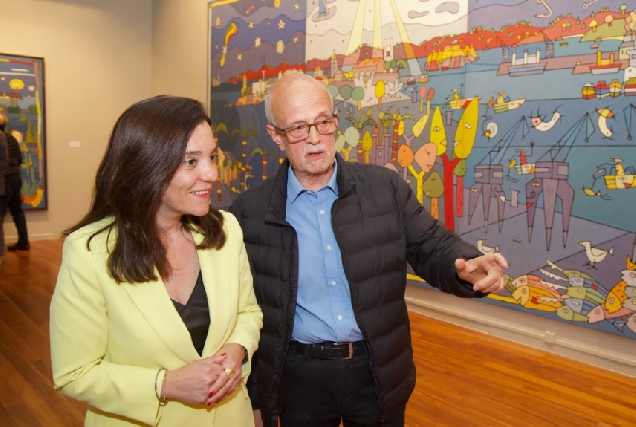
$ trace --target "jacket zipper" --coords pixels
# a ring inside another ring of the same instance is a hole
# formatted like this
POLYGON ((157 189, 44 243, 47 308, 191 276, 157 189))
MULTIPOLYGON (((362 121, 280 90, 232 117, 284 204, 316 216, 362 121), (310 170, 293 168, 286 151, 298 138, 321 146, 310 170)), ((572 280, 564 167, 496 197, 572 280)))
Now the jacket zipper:
MULTIPOLYGON (((276 398, 273 402, 270 408, 270 414, 274 412, 274 407, 278 405, 278 390, 280 386, 280 374, 284 368, 287 353, 289 349, 289 343, 291 339, 292 328, 291 327, 289 317, 285 319, 286 331, 287 329, 286 338, 284 342, 284 356, 279 364, 276 368, 276 373, 273 379, 274 383, 277 384, 275 392, 276 398)), ((298 252, 297 234, 291 225, 285 224, 291 229, 291 233, 293 233, 293 240, 292 253, 294 253, 294 248, 298 252)), ((293 305, 293 302, 291 296, 291 287, 289 288, 290 296, 288 304, 293 305)), ((290 266, 289 276, 291 279, 291 273, 293 272, 294 266, 290 266)), ((277 409, 277 417, 281 417, 277 409)), ((291 318, 293 321, 293 312, 291 318)), ((296 266, 296 270, 298 270, 298 266, 296 266)), ((296 282, 296 287, 298 286, 296 282)))
MULTIPOLYGON (((345 266, 344 257, 345 257, 344 252, 341 251, 341 259, 346 278, 349 283, 352 303, 352 308, 356 322, 363 336, 364 342, 367 348, 369 356, 369 367, 373 378, 377 401, 380 412, 380 424, 383 424, 384 418, 383 408, 379 396, 379 387, 377 379, 373 372, 373 356, 367 335, 364 329, 358 320, 360 317, 355 304, 353 304, 353 296, 351 292, 351 287, 353 283, 348 276, 345 266)), ((334 222, 336 217, 337 205, 342 198, 338 197, 332 206, 331 218, 332 220, 332 231, 339 247, 342 247, 338 234, 335 231, 335 226, 334 222)))

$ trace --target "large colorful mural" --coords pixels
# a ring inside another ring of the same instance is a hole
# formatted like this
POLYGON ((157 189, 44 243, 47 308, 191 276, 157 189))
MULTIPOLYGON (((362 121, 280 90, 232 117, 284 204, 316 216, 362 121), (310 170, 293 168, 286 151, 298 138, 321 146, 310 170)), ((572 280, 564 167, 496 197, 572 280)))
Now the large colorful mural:
MULTIPOLYGON (((428 210, 483 253, 500 252, 510 260, 505 293, 487 298, 486 302, 636 339, 636 142, 636 2, 619 0, 238 0, 210 2, 210 110, 222 155, 214 204, 223 209, 240 193, 278 170, 282 155, 265 132, 264 97, 272 83, 284 73, 307 73, 324 83, 334 99, 340 116, 336 148, 347 161, 379 164, 402 175, 428 210)), ((409 274, 411 283, 426 286, 418 277, 409 274)))

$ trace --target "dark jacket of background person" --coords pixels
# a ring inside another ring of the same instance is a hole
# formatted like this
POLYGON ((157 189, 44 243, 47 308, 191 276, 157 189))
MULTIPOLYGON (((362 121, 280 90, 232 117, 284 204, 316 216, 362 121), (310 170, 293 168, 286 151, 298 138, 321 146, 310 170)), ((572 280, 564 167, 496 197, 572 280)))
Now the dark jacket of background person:
MULTIPOLYGON (((410 325, 404 296, 408 261, 419 276, 442 291, 462 297, 484 296, 473 290, 471 284, 458 279, 454 262, 458 258, 470 259, 481 255, 474 247, 464 242, 429 214, 418 201, 407 183, 395 172, 382 167, 345 162, 336 154, 338 197, 332 208, 332 226, 341 251, 344 270, 350 286, 351 299, 355 317, 370 351, 371 366, 382 415, 384 420, 406 403, 414 388, 416 379, 410 335, 410 325)), ((264 321, 257 357, 256 378, 251 374, 249 385, 253 407, 260 408, 265 426, 275 426, 284 406, 284 380, 281 376, 292 332, 298 286, 298 244, 295 230, 286 220, 286 193, 289 162, 286 158, 277 174, 240 196, 230 208, 244 229, 244 240, 253 274, 256 297, 263 311, 264 321)))
MULTIPOLYGON (((0 130, 0 212, 4 212, 5 186, 5 181, 4 176, 7 168, 8 162, 8 152, 6 140, 6 134, 0 130)), ((5 253, 5 241, 4 236, 3 225, 0 221, 0 266, 2 263, 2 257, 5 253)), ((2 219, 2 215, 0 215, 0 220, 2 219)))
POLYGON ((15 137, 9 133, 5 133, 7 141, 8 159, 8 165, 4 175, 20 174, 21 154, 19 144, 15 137))
POLYGON ((7 169, 9 164, 9 158, 8 151, 7 138, 5 133, 0 131, 0 192, 0 196, 4 197, 5 191, 5 186, 4 177, 7 173, 7 169))

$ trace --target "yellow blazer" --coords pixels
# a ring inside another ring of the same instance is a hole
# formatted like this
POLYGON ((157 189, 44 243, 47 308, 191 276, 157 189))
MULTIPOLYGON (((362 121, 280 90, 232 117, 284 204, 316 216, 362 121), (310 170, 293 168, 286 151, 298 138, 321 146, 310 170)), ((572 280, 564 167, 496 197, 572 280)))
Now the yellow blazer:
MULTIPOLYGON (((117 284, 107 272, 107 244, 112 246, 112 239, 107 243, 107 233, 101 233, 91 240, 91 251, 86 248, 87 238, 113 219, 105 219, 78 230, 67 237, 63 249, 63 258, 51 304, 50 331, 54 386, 64 394, 89 404, 85 425, 91 427, 117 427, 134 425, 231 427, 254 426, 250 401, 245 386, 251 365, 249 361, 242 366, 243 381, 231 396, 211 407, 187 405, 177 401, 170 401, 161 407, 155 393, 155 379, 159 368, 174 370, 201 358, 195 350, 188 331, 170 299, 162 281, 138 284, 117 284)), ((197 250, 198 256, 209 305, 211 323, 202 356, 211 356, 227 343, 238 343, 248 350, 250 360, 257 347, 262 320, 262 312, 256 301, 249 264, 243 242, 242 232, 235 217, 223 212, 227 242, 221 250, 197 250)), ((195 243, 201 242, 202 235, 193 232, 195 243)))

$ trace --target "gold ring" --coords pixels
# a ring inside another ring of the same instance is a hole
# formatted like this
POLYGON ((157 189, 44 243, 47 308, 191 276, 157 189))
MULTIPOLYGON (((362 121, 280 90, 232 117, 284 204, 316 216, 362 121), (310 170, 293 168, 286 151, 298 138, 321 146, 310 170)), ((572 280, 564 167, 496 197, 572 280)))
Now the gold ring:
POLYGON ((226 368, 225 370, 224 368, 224 372, 228 375, 228 378, 231 378, 234 372, 232 369, 228 368, 226 368))

